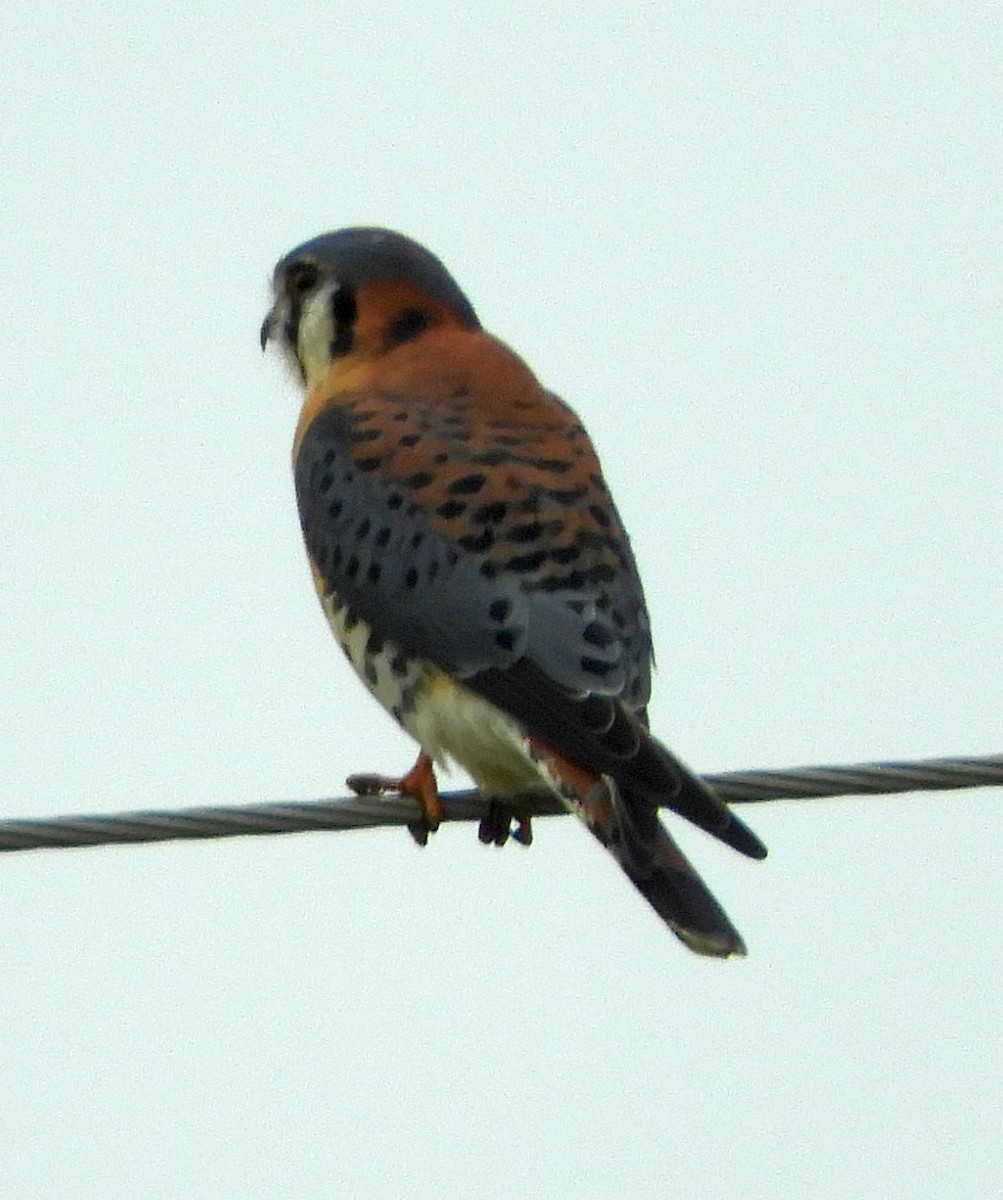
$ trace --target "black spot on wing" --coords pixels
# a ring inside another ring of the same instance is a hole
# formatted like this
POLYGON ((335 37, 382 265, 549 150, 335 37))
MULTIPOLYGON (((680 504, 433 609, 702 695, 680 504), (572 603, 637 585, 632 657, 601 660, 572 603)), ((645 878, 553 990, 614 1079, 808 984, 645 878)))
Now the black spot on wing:
POLYGON ((495 644, 506 651, 513 651, 516 647, 520 630, 510 628, 498 632, 495 636, 495 644))
POLYGON ((615 636, 607 626, 597 621, 592 621, 585 628, 582 633, 583 640, 591 645, 601 649, 608 647, 617 640, 615 636))
POLYGON ((485 485, 488 479, 482 474, 468 474, 457 479, 448 484, 446 490, 452 495, 468 495, 477 494, 485 485))
POLYGON ((491 602, 488 611, 491 620, 500 623, 504 622, 507 618, 511 610, 511 605, 509 601, 504 599, 500 599, 491 602))
POLYGON ((540 568, 549 556, 549 552, 541 549, 509 558, 505 565, 506 569, 519 574, 533 572, 540 568))
POLYGON ((497 524, 503 521, 506 515, 508 506, 503 501, 496 501, 481 506, 471 514, 473 521, 477 523, 488 523, 497 524))
POLYGON ((489 551, 506 508, 482 504, 462 543, 441 533, 434 524, 443 505, 452 505, 445 514, 469 512, 470 500, 487 481, 479 473, 460 477, 454 494, 437 507, 421 504, 421 489, 427 485, 421 472, 405 481, 414 494, 375 473, 360 472, 351 455, 351 420, 341 408, 322 411, 302 437, 296 461, 296 488, 304 539, 320 578, 321 591, 396 645, 408 660, 425 660, 461 678, 486 667, 507 665, 524 654, 527 637, 526 602, 513 580, 503 577, 480 556, 489 551))
POLYGON ((494 543, 494 533, 490 527, 486 526, 478 534, 461 536, 457 540, 457 544, 466 551, 475 554, 483 553, 490 549, 494 543))
POLYGON ((505 536, 508 541, 519 544, 525 544, 537 541, 545 535, 555 535, 559 533, 562 527, 561 522, 533 520, 508 527, 505 536))
POLYGON ((545 496, 563 506, 578 505, 588 494, 588 489, 584 484, 568 489, 562 489, 548 488, 543 490, 545 496))

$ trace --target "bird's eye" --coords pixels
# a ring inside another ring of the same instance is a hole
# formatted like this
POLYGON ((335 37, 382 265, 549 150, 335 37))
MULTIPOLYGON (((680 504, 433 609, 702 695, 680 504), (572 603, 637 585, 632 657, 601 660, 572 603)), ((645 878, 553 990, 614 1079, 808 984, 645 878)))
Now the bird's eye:
POLYGON ((291 296, 302 297, 314 289, 319 281, 319 270, 312 262, 301 261, 291 264, 286 273, 286 290, 291 296))

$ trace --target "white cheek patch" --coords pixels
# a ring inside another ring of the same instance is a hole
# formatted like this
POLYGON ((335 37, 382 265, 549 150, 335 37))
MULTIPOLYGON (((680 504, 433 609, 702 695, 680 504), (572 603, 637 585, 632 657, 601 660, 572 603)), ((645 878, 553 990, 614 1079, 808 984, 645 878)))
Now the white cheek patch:
POLYGON ((331 359, 330 349, 334 334, 331 297, 338 287, 337 282, 333 281, 312 294, 304 304, 300 315, 296 353, 303 371, 307 388, 312 388, 327 372, 331 359))

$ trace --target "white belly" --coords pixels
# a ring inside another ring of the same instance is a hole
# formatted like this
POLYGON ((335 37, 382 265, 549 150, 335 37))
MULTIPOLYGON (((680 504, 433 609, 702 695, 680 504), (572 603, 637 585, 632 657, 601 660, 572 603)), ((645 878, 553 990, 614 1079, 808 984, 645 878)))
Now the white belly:
POLYGON ((467 771, 483 793, 496 796, 512 795, 529 791, 557 791, 544 765, 532 756, 524 732, 515 721, 462 685, 430 668, 426 684, 417 695, 414 707, 404 718, 404 727, 435 761, 452 758, 467 771))
POLYGON ((459 683, 455 682, 432 666, 415 659, 406 660, 394 643, 386 641, 373 650, 372 630, 362 619, 347 620, 347 610, 332 596, 322 598, 323 608, 336 638, 363 684, 435 762, 441 765, 452 759, 468 772, 479 789, 488 795, 507 796, 534 790, 557 791, 545 767, 530 754, 525 734, 515 721, 459 683))

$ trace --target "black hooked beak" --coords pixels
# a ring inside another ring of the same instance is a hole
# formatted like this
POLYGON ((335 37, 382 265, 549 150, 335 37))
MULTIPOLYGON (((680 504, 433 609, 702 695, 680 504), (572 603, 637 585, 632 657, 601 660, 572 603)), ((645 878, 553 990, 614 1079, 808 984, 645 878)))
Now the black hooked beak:
POLYGON ((276 321, 274 311, 270 311, 266 316, 261 326, 260 333, 260 343, 262 351, 265 351, 272 336, 276 321))

